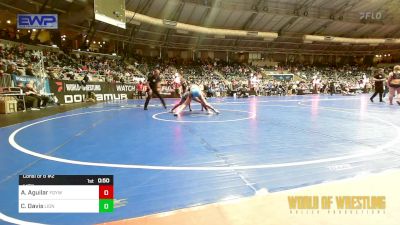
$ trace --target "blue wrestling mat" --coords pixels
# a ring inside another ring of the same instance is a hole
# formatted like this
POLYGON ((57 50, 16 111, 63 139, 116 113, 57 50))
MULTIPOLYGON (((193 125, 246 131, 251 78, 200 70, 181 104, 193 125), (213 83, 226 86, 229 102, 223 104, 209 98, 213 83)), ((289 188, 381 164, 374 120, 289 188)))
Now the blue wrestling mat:
MULTIPOLYGON (((80 109, 0 129, 0 191, 2 198, 0 205, 1 219, 24 221, 51 224, 90 224, 118 220, 254 195, 261 190, 273 192, 351 177, 362 174, 382 171, 400 166, 400 107, 379 103, 370 103, 368 95, 354 96, 310 96, 230 98, 212 99, 207 100, 222 113, 217 115, 200 111, 200 105, 193 104, 193 112, 186 111, 177 117, 164 110, 157 99, 151 100, 148 112, 142 109, 143 100, 98 103, 94 106, 80 109), (18 178, 19 174, 114 174, 115 209, 113 213, 101 214, 18 214, 18 178)), ((178 100, 171 99, 167 101, 169 108, 178 100)))

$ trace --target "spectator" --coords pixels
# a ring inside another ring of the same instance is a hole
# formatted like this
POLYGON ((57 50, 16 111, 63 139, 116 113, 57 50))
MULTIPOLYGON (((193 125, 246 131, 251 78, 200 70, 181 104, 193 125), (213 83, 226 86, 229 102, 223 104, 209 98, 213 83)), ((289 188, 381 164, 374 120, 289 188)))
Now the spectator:
POLYGON ((136 87, 138 95, 139 98, 142 99, 143 99, 143 85, 142 81, 139 81, 139 82, 136 87))
POLYGON ((5 72, 11 75, 21 75, 19 71, 17 69, 17 65, 14 63, 12 63, 11 66, 9 66, 7 71, 5 72))
POLYGON ((0 70, 5 71, 7 71, 7 68, 4 62, 1 60, 0 63, 0 70))
POLYGON ((36 99, 36 101, 34 101, 34 105, 33 108, 36 109, 36 110, 41 108, 42 107, 46 107, 47 103, 49 100, 50 99, 46 96, 40 95, 33 86, 32 82, 28 83, 27 83, 23 91, 26 95, 27 96, 32 97, 36 99))
POLYGON ((35 76, 33 73, 32 65, 33 64, 29 63, 25 70, 25 75, 31 76, 35 76))
POLYGON ((81 82, 82 85, 85 86, 88 84, 90 79, 88 73, 85 73, 84 77, 81 82))
POLYGON ((19 82, 17 85, 17 87, 21 88, 21 89, 26 96, 24 97, 26 106, 27 107, 31 108, 31 110, 40 110, 40 105, 39 99, 33 96, 30 96, 29 90, 25 87, 24 86, 22 82, 19 82))
MULTIPOLYGON (((389 97, 390 105, 393 105, 393 99, 396 91, 398 96, 400 93, 400 65, 396 65, 393 70, 394 71, 390 73, 388 79, 389 93, 389 97)), ((399 105, 400 105, 400 101, 396 101, 399 105)))

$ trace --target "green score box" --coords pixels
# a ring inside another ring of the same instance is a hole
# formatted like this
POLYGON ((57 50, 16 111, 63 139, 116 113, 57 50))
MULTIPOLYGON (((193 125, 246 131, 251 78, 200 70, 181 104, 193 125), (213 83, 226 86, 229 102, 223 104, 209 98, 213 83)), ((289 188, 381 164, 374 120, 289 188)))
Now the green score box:
POLYGON ((100 199, 99 202, 99 212, 102 213, 113 212, 114 210, 114 200, 112 199, 100 199))

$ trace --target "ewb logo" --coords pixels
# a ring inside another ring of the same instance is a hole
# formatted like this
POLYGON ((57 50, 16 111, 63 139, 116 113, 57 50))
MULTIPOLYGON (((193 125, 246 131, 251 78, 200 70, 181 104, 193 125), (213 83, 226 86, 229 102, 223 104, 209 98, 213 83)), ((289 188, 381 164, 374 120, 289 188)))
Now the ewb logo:
POLYGON ((18 14, 17 17, 17 28, 20 29, 58 29, 58 15, 56 14, 18 14))

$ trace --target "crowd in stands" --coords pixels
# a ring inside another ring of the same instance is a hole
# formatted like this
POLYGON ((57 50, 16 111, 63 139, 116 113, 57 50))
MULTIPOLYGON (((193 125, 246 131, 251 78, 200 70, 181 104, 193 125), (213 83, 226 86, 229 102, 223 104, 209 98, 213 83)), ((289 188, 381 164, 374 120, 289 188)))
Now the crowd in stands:
POLYGON ((26 49, 23 44, 18 45, 18 46, 6 48, 0 46, 0 74, 21 75, 41 77, 47 77, 51 79, 59 79, 82 80, 86 75, 93 81, 124 82, 133 80, 134 74, 133 67, 123 63, 122 61, 116 58, 105 56, 97 56, 84 53, 80 54, 73 54, 67 55, 59 51, 42 50, 42 51, 26 49))
MULTIPOLYGON (((336 93, 347 94, 361 92, 367 92, 373 87, 373 80, 368 78, 373 76, 374 68, 370 67, 346 66, 335 67, 323 66, 308 66, 300 65, 287 67, 283 66, 262 67, 233 63, 227 63, 222 61, 204 60, 182 62, 175 59, 161 60, 157 58, 135 55, 129 59, 120 57, 91 54, 84 52, 73 52, 66 54, 60 51, 40 50, 29 50, 22 43, 13 47, 0 47, 0 77, 6 74, 37 77, 53 79, 74 80, 88 82, 104 82, 131 83, 137 85, 138 89, 145 91, 145 78, 156 67, 161 70, 163 81, 162 92, 173 92, 180 87, 180 79, 184 79, 191 83, 198 84, 209 97, 233 95, 245 97, 252 94, 257 95, 286 95, 315 93, 328 93, 333 86, 336 93), (291 75, 290 79, 279 79, 279 74, 287 74, 291 75)), ((387 75, 390 71, 385 71, 387 75)))

